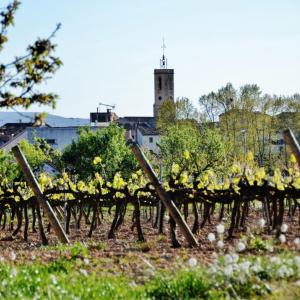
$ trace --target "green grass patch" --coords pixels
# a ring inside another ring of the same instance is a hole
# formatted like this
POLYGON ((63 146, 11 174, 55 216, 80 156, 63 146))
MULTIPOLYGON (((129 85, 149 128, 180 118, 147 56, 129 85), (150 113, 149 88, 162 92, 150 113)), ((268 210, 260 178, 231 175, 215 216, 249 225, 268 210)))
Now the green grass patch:
POLYGON ((82 243, 70 246, 62 246, 62 250, 68 250, 72 254, 69 259, 63 258, 50 263, 36 262, 32 264, 14 264, 10 262, 0 263, 0 299, 117 299, 209 299, 213 300, 218 299, 299 299, 300 291, 299 275, 300 271, 300 258, 295 257, 295 253, 291 252, 283 253, 276 257, 256 256, 245 257, 231 256, 223 256, 213 265, 205 267, 199 266, 189 268, 187 263, 183 263, 181 269, 162 271, 152 270, 151 274, 142 276, 143 280, 134 278, 125 273, 116 272, 113 276, 108 270, 100 272, 102 259, 86 259, 86 248, 82 243))

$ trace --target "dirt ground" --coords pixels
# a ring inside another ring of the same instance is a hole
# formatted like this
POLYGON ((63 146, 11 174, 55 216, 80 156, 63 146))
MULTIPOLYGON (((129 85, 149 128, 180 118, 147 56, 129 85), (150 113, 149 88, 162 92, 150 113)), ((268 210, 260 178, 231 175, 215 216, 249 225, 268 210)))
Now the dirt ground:
MULTIPOLYGON (((87 237, 89 226, 84 226, 79 231, 72 223, 69 237, 72 244, 79 241, 87 245, 89 259, 94 262, 93 265, 99 272, 103 271, 118 274, 126 273, 128 275, 135 275, 157 269, 170 269, 184 266, 189 264, 189 258, 197 258, 198 264, 206 264, 211 262, 215 257, 215 253, 228 251, 228 249, 234 247, 241 235, 245 235, 245 231, 241 230, 235 234, 234 240, 226 240, 226 229, 224 239, 225 247, 221 250, 217 249, 216 244, 208 241, 207 237, 208 233, 212 232, 216 234, 216 226, 220 223, 213 217, 211 224, 206 224, 203 229, 200 229, 196 236, 200 246, 197 248, 189 248, 177 228, 177 236, 182 246, 181 248, 173 249, 170 242, 168 230, 168 223, 165 221, 165 232, 162 236, 157 234, 157 229, 153 229, 150 222, 146 222, 142 217, 142 227, 146 242, 142 243, 137 242, 137 236, 136 231, 132 232, 131 228, 132 224, 129 215, 116 233, 116 239, 108 239, 107 235, 110 227, 110 223, 104 219, 100 225, 95 229, 91 238, 87 237)), ((0 261, 12 261, 15 263, 32 263, 38 261, 45 263, 54 261, 62 258, 69 259, 72 257, 72 246, 68 247, 58 246, 58 242, 53 232, 47 233, 47 237, 49 241, 49 246, 42 246, 40 241, 39 234, 29 231, 28 243, 24 241, 21 233, 13 240, 7 241, 6 239, 11 235, 11 231, 7 230, 0 230, 0 261)), ((295 237, 299 235, 298 215, 292 218, 286 217, 284 222, 290 226, 286 234, 287 242, 283 244, 274 244, 274 250, 275 253, 284 249, 295 248, 293 241, 295 237)), ((260 211, 253 211, 247 220, 247 231, 255 232, 258 228, 258 221, 261 217, 260 211)), ((261 239, 274 239, 274 234, 268 235, 265 231, 260 234, 261 239)), ((224 223, 225 227, 228 228, 228 221, 225 216, 224 223)), ((245 254, 255 254, 246 249, 245 254)), ((192 219, 188 222, 191 226, 192 219)))

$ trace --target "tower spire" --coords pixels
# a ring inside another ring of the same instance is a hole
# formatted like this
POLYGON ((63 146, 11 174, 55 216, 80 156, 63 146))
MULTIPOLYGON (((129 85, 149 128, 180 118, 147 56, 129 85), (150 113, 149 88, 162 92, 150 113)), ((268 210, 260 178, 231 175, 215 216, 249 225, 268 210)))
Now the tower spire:
POLYGON ((164 37, 163 39, 163 43, 161 47, 162 49, 163 54, 161 59, 160 60, 160 68, 163 69, 167 69, 167 59, 165 55, 165 51, 166 47, 164 37))

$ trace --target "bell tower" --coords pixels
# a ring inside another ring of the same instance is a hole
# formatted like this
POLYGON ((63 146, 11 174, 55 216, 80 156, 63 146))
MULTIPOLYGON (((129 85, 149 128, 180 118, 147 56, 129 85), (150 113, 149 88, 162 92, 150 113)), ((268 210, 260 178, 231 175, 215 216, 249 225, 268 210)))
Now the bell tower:
POLYGON ((160 105, 166 100, 170 100, 174 101, 174 69, 168 69, 167 63, 167 59, 165 55, 165 51, 166 47, 163 39, 163 43, 162 47, 163 51, 162 57, 160 60, 160 68, 154 70, 154 98, 155 96, 153 108, 154 113, 154 117, 157 118, 160 105))

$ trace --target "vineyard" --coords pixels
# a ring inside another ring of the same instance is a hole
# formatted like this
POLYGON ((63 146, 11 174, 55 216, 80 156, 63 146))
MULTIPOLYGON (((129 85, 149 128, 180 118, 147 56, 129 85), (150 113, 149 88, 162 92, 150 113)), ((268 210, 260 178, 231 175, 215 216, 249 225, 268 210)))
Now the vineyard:
MULTIPOLYGON (((225 216, 230 220, 227 235, 229 239, 234 238, 234 232, 247 228, 247 219, 250 214, 260 212, 262 217, 266 220, 265 229, 268 234, 274 233, 278 238, 283 222, 298 216, 300 226, 300 174, 295 157, 291 155, 290 166, 287 170, 274 169, 273 174, 267 174, 264 168, 255 166, 252 153, 248 153, 246 161, 242 163, 237 163, 231 166, 227 175, 220 176, 210 169, 200 174, 188 172, 185 167, 189 160, 189 152, 185 150, 182 160, 182 165, 173 164, 171 174, 161 183, 169 197, 175 204, 191 227, 194 234, 211 222, 212 216, 221 222, 225 216)), ((129 179, 125 180, 119 172, 115 174, 111 182, 97 172, 89 182, 74 180, 70 174, 64 173, 57 177, 52 177, 44 173, 39 174, 38 180, 44 196, 49 202, 59 218, 64 225, 66 233, 70 233, 71 228, 70 224, 74 224, 73 228, 79 229, 88 226, 88 237, 92 237, 94 232, 100 227, 103 220, 111 220, 107 238, 112 239, 116 237, 121 226, 125 219, 131 220, 131 231, 135 231, 139 242, 148 239, 143 232, 143 224, 148 223, 160 234, 165 233, 165 229, 168 225, 172 247, 181 247, 176 235, 176 223, 172 217, 167 217, 167 211, 157 194, 152 184, 140 170, 131 174, 129 179)), ((13 238, 22 232, 24 241, 28 241, 31 231, 39 230, 44 245, 48 243, 45 231, 51 231, 51 227, 40 208, 35 196, 24 180, 9 182, 5 179, 1 181, 0 208, 1 231, 8 233, 5 239, 13 238)), ((93 163, 101 165, 101 157, 95 157, 93 163)))

